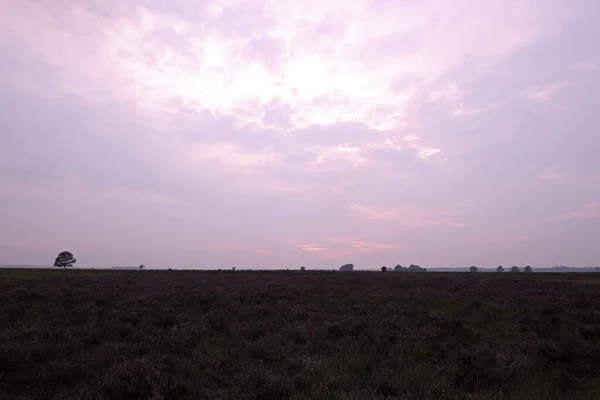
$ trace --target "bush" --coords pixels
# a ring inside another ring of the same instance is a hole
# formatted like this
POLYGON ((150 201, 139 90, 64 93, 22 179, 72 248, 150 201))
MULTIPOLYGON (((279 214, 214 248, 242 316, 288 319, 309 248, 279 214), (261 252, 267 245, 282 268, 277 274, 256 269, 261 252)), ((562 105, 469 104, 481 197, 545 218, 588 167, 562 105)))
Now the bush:
POLYGON ((353 264, 345 264, 339 268, 339 271, 353 271, 353 264))
POLYGON ((387 267, 386 266, 382 266, 381 269, 382 272, 387 272, 387 267))
POLYGON ((421 267, 418 265, 413 264, 408 267, 408 272, 426 272, 426 269, 421 267))

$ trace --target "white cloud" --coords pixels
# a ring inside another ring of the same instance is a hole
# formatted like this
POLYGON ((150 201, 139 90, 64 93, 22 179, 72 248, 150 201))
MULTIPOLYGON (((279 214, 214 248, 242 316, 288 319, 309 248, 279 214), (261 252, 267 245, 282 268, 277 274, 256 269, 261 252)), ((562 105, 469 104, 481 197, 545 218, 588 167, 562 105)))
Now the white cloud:
MULTIPOLYGON (((375 129, 384 130, 397 128, 414 93, 413 89, 395 92, 389 89, 399 73, 407 74, 424 83, 431 82, 462 61, 469 53, 489 58, 507 54, 551 29, 555 14, 540 14, 537 1, 524 2, 506 7, 505 3, 495 1, 482 6, 471 0, 456 1, 451 8, 441 1, 425 1, 418 8, 409 3, 377 7, 365 1, 355 0, 338 9, 335 2, 298 2, 293 7, 281 2, 264 2, 252 8, 253 18, 269 15, 264 26, 255 26, 256 33, 285 43, 284 56, 276 71, 261 63, 244 61, 242 50, 254 36, 247 40, 219 31, 217 24, 229 3, 211 3, 200 31, 181 15, 158 13, 139 4, 113 20, 101 19, 93 8, 82 3, 62 15, 52 6, 37 2, 26 2, 2 9, 9 24, 3 32, 26 40, 31 47, 45 55, 47 61, 69 70, 66 89, 88 93, 91 85, 111 85, 117 96, 126 96, 143 109, 158 113, 174 98, 190 106, 238 116, 242 120, 257 123, 263 122, 258 106, 276 99, 290 105, 294 126, 352 121, 360 121, 375 129), (420 45, 410 49, 382 47, 375 55, 388 57, 389 61, 372 63, 361 55, 364 44, 392 35, 418 35, 420 45), (313 24, 320 24, 322 32, 333 32, 331 45, 324 49, 315 46, 315 41, 297 42, 292 39, 311 31, 313 24), (343 96, 346 102, 315 103, 322 96, 343 96), (342 22, 345 29, 328 29, 331 17, 342 22), (171 32, 170 39, 160 40, 156 37, 163 29, 171 32), (370 110, 379 105, 385 106, 388 111, 373 114, 370 110), (242 115, 237 111, 242 105, 250 112, 242 115), (35 32, 27 28, 32 20, 36 26, 35 32), (86 42, 79 41, 81 31, 86 34, 86 42), (530 24, 534 15, 538 20, 536 24, 530 24)), ((231 14, 229 23, 234 26, 243 15, 231 14)), ((248 6, 249 2, 235 2, 236 6, 248 6)), ((557 6, 544 4, 546 9, 557 6)))
POLYGON ((593 201, 584 208, 583 209, 571 212, 557 218, 558 222, 559 221, 570 219, 600 219, 600 206, 598 206, 597 202, 593 201))
POLYGON ((559 90, 564 88, 570 85, 570 82, 555 82, 550 84, 542 85, 538 85, 531 88, 522 92, 521 95, 532 101, 542 102, 546 102, 550 100, 559 90))

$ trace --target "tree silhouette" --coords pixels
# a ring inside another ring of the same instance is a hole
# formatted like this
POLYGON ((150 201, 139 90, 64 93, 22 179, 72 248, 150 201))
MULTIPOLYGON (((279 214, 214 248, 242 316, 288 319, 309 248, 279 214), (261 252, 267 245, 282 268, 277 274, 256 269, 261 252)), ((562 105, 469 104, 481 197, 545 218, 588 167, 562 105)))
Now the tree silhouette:
POLYGON ((520 272, 520 271, 519 267, 515 266, 511 267, 510 273, 511 272, 520 272))
POLYGON ((405 268, 401 265, 399 264, 395 266, 394 271, 399 272, 403 272, 405 268))
POLYGON ((503 272, 504 272, 504 267, 501 265, 497 267, 496 271, 500 273, 503 272))
POLYGON ((472 266, 469 268, 469 272, 474 272, 472 273, 478 272, 478 268, 476 266, 472 266))
POLYGON ((339 271, 353 271, 354 264, 345 264, 339 268, 339 271))
POLYGON ((139 267, 139 269, 140 271, 144 269, 145 267, 145 265, 141 264, 139 267))
POLYGON ((382 266, 381 269, 382 272, 387 272, 387 267, 386 266, 382 266))
POLYGON ((527 266, 524 268, 524 272, 529 273, 533 272, 532 269, 532 267, 531 266, 527 266))
POLYGON ((305 271, 305 267, 303 265, 300 269, 301 271, 305 271))
POLYGON ((73 254, 67 251, 62 251, 57 257, 54 263, 54 267, 63 268, 71 267, 76 263, 76 259, 74 258, 73 254))

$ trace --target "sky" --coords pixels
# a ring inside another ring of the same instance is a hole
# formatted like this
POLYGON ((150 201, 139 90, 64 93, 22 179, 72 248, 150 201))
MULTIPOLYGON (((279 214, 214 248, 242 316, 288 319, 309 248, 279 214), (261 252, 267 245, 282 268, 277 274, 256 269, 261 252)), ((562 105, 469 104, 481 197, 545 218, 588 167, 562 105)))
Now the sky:
POLYGON ((82 266, 140 265, 185 268, 335 268, 350 262, 357 268, 418 264, 424 267, 600 265, 600 3, 596 0, 328 0, 223 0, 0 0, 0 264, 51 265, 59 251, 70 250, 82 266))

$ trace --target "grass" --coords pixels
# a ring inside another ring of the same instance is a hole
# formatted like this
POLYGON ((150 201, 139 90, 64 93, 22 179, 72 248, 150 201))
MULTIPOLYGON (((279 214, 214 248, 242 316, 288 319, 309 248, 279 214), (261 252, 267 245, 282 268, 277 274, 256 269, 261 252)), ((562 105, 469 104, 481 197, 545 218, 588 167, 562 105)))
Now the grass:
POLYGON ((600 286, 586 283, 600 281, 600 274, 429 273, 321 272, 265 272, 0 270, 0 398, 15 399, 352 399, 600 399, 600 286))

